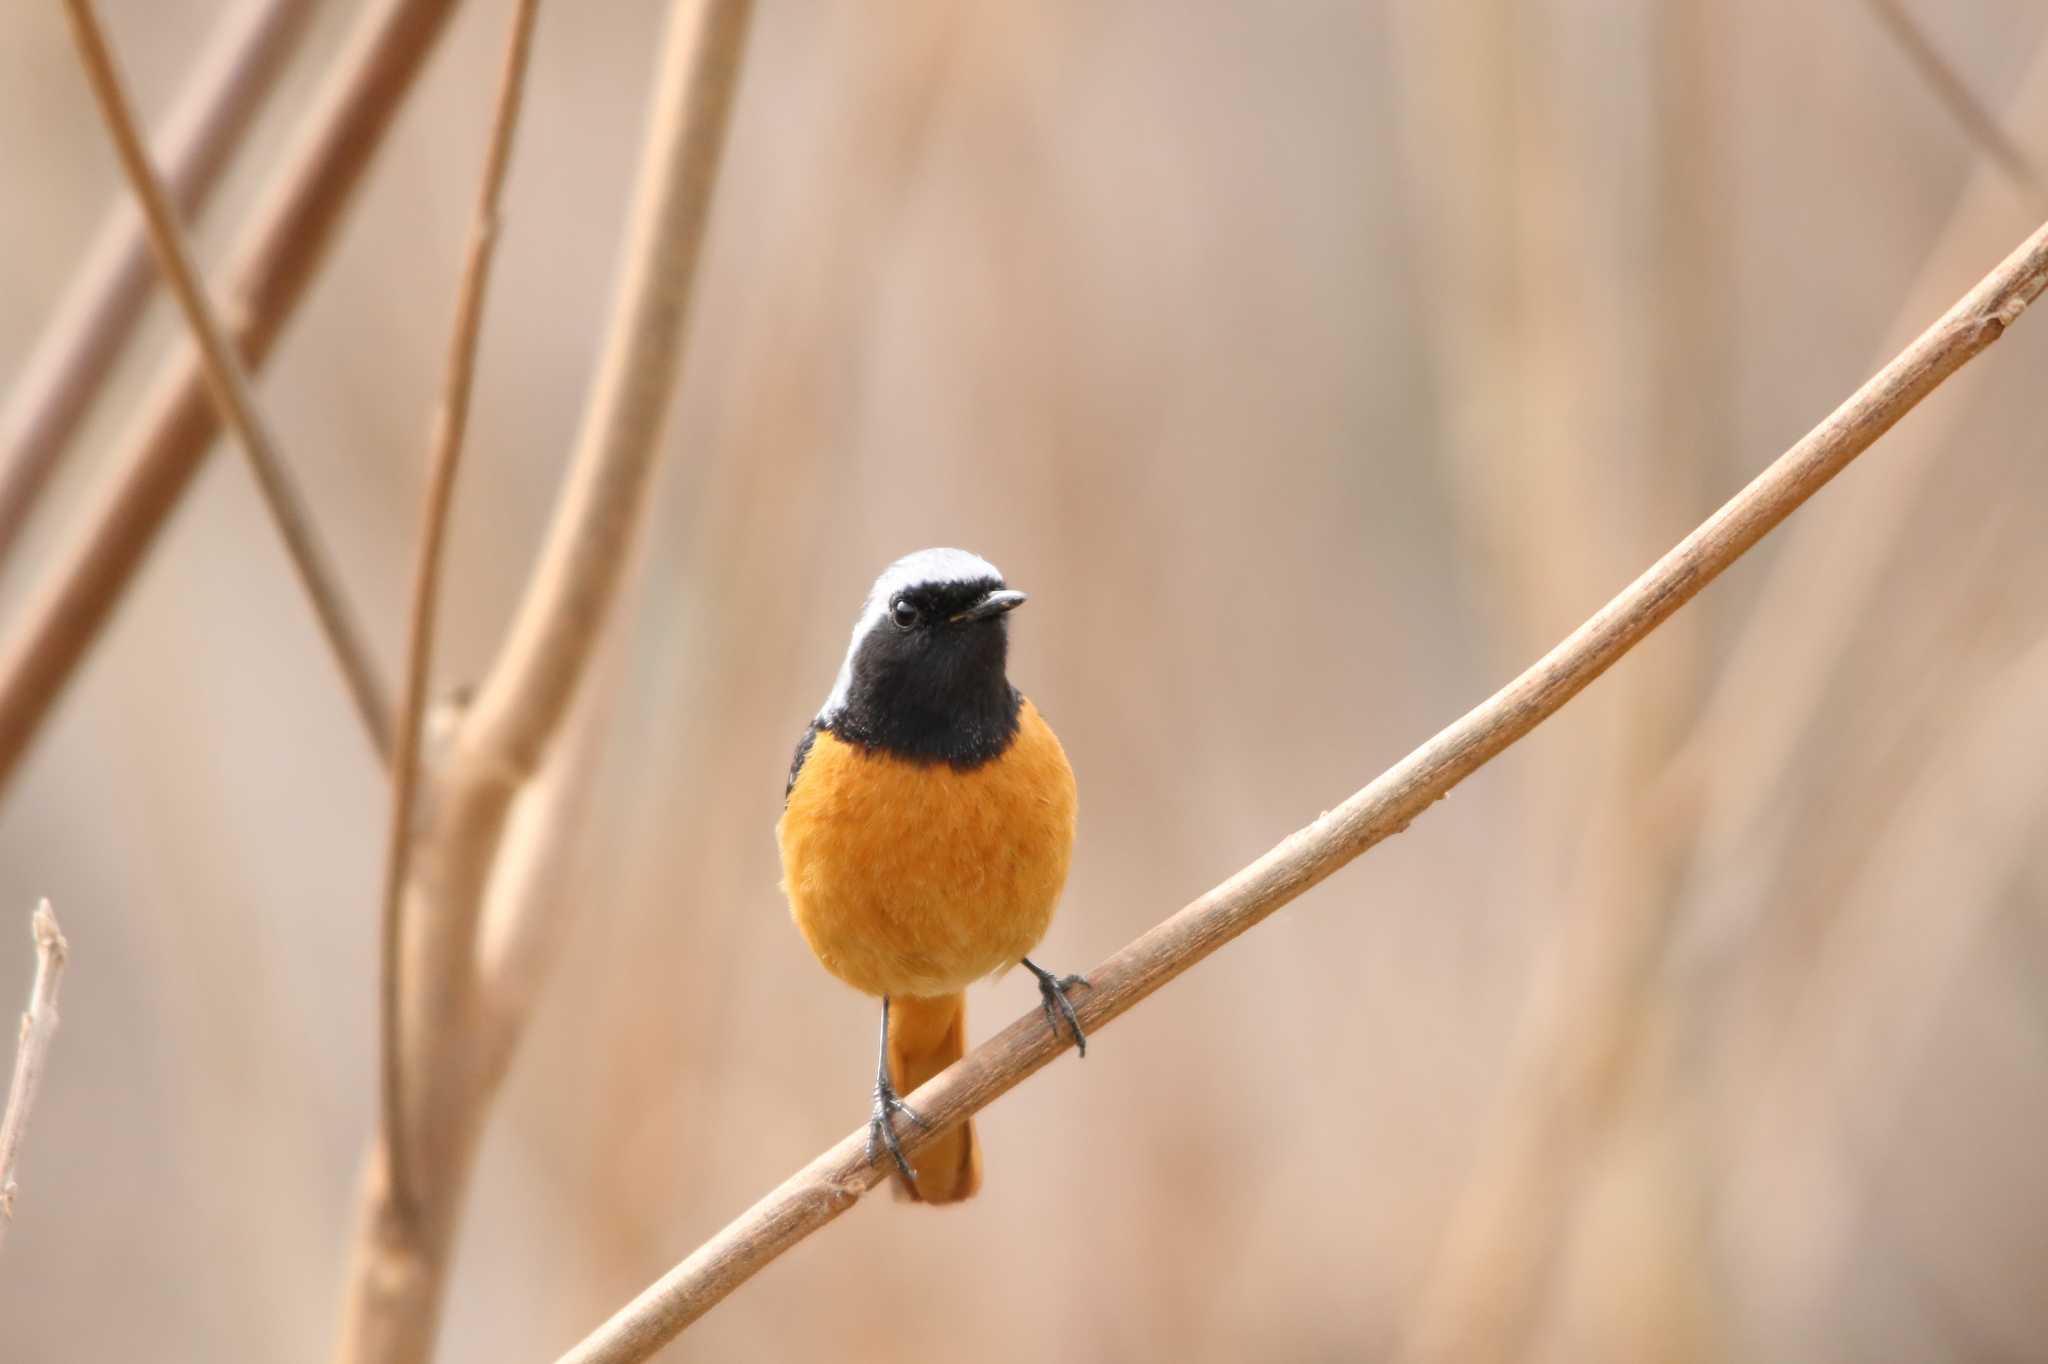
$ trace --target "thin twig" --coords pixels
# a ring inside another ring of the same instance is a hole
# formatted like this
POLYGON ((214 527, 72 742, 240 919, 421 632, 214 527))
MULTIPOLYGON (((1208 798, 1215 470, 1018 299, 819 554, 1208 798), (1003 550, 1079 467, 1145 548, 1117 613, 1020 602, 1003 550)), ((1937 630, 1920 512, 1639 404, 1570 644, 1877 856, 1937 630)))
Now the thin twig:
POLYGON ((380 919, 380 1085, 384 1142, 393 1153, 391 1177, 394 1203, 409 1211, 414 1191, 395 1134, 403 1128, 399 1062, 399 1027, 401 918, 417 786, 419 742, 429 680, 442 550, 469 410, 487 283, 500 228, 500 203, 522 99, 539 0, 516 0, 463 274, 430 456, 420 539, 415 558, 407 641, 407 658, 392 770, 392 798, 380 919))
POLYGON ((434 814, 418 832, 402 894, 397 1064, 403 1122, 393 1130, 413 1189, 410 1213, 400 1212, 392 1186, 393 1154, 379 1138, 365 1163, 336 1357, 347 1364, 421 1364, 431 1353, 464 1194, 493 1097, 525 1014, 515 999, 492 992, 530 989, 537 975, 527 954, 548 940, 552 926, 529 918, 555 910, 542 887, 507 887, 504 874, 547 878, 564 850, 508 846, 508 827, 566 757, 560 738, 565 713, 588 682, 594 652, 636 558, 637 533, 678 381, 703 239, 751 11, 751 0, 676 0, 671 14, 607 337, 566 482, 511 632, 475 701, 457 724, 445 758, 424 775, 434 814), (504 907, 495 940, 479 940, 485 913, 494 900, 504 907))
MULTIPOLYGON (((92 497, 78 536, 55 552, 51 569, 32 591, 21 622, 0 642, 0 784, 12 775, 63 687, 100 632, 218 434, 218 416, 199 355, 188 348, 169 360, 130 434, 121 441, 109 483, 92 497)), ((295 149, 265 193, 235 258, 225 312, 246 365, 258 370, 320 264, 347 203, 451 11, 456 0, 377 0, 354 32, 295 141, 295 149)))
POLYGON ((28 1007, 22 1018, 15 1065, 4 1116, 0 1116, 0 1241, 11 1223, 17 1189, 15 1173, 22 1140, 37 1094, 50 1042, 58 1025, 57 1003, 61 979, 68 957, 68 943, 61 932, 48 899, 40 901, 32 917, 32 932, 37 952, 37 964, 28 1007))
MULTIPOLYGON (((1925 333, 1725 505, 1520 676, 1358 792, 1093 970, 1079 1009, 1084 1030, 1095 1031, 1415 818, 1472 772, 1533 730, 1714 579, 1967 361, 1993 343, 2048 286, 2048 225, 2044 225, 1925 333)), ((865 1126, 817 1158, 723 1229, 563 1357, 560 1364, 628 1364, 648 1357, 772 1260, 852 1206, 883 1174, 867 1157, 865 1126)), ((905 1134, 911 1150, 983 1108, 1053 1060, 1068 1044, 1034 1009, 909 1097, 930 1127, 905 1134)))
POLYGON ((274 520, 375 751, 388 763, 391 745, 389 697, 298 486, 256 404, 246 373, 207 296, 188 240, 143 141, 123 79, 90 0, 65 0, 83 65, 148 226, 151 245, 203 357, 207 381, 222 412, 246 454, 262 497, 274 520))
POLYGON ((2027 196, 2032 212, 2048 211, 2048 184, 2034 163, 1897 0, 1866 0, 1869 7, 1966 134, 2027 196))
MULTIPOLYGON (((6 561, 72 435, 114 368, 147 303, 156 275, 139 213, 125 194, 106 217, 56 312, 12 386, 0 418, 0 564, 6 561)), ((305 31, 315 0, 244 0, 219 27, 152 146, 154 160, 164 168, 168 193, 180 213, 193 218, 204 204, 305 31)))

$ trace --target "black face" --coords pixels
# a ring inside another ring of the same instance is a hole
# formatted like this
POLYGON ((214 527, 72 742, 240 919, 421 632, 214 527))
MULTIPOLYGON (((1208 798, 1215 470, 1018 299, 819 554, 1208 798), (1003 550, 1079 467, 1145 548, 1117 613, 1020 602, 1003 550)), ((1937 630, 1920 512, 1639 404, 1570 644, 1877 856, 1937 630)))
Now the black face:
POLYGON ((990 594, 1005 590, 999 578, 974 582, 915 585, 888 601, 883 619, 870 629, 853 655, 851 682, 843 709, 825 726, 842 740, 918 761, 945 761, 964 769, 1000 756, 1015 735, 1021 698, 1006 680, 1007 611, 988 609, 990 594))

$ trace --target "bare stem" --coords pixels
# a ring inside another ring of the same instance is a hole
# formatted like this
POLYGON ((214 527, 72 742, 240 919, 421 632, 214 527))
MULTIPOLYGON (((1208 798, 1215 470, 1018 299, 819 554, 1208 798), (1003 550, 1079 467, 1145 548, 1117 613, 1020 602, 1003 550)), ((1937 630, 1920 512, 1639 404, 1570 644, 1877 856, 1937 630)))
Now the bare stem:
MULTIPOLYGON (((2048 226, 2043 226, 1933 326, 1753 481, 1543 658, 1357 793, 1088 973, 1093 984, 1078 1004, 1083 1028, 1092 1033, 1408 823, 1479 767, 1531 732, 1745 553, 1957 369, 1994 342, 2048 286, 2048 226)), ((559 1364, 624 1364, 644 1360, 773 1260, 851 1207, 883 1174, 867 1157, 864 1127, 815 1159, 701 1246, 564 1356, 559 1364)), ((1054 1059, 1068 1044, 1034 1009, 908 1098, 930 1125, 905 1135, 910 1150, 985 1107, 1054 1059)))
MULTIPOLYGON (((21 622, 0 641, 0 784, 12 775, 66 682, 103 627, 218 433, 218 417, 201 357, 189 349, 173 357, 153 387, 135 426, 112 459, 114 471, 107 485, 92 496, 79 534, 56 551, 47 574, 32 590, 21 622)), ((231 272, 227 318, 246 365, 258 369, 321 262, 346 205, 456 0, 375 0, 341 55, 278 176, 265 193, 231 272)))
MULTIPOLYGON (((8 557, 73 433, 112 372, 141 315, 155 279, 148 242, 135 206, 123 195, 106 218, 56 312, 12 386, 0 416, 0 564, 8 557)), ((170 199, 189 219, 203 205, 304 32, 314 0, 246 0, 223 21, 154 142, 155 161, 164 167, 170 199)))
POLYGON ((500 230, 500 203, 522 100, 539 0, 516 0, 462 279, 429 462, 420 540, 415 559, 408 627, 406 668, 392 772, 393 790, 380 921, 380 1083, 384 1143, 394 1156, 390 1175, 394 1202, 402 1211, 411 1209, 413 1191, 395 1134, 403 1128, 398 1044, 403 890, 407 879, 417 783, 420 736, 430 678, 434 627, 443 545, 468 417, 489 272, 500 230))
MULTIPOLYGON (((656 127, 674 130, 675 144, 651 149, 677 169, 657 180, 637 213, 618 296, 618 312, 581 432, 571 477, 528 590, 465 728, 463 744, 470 763, 530 774, 559 724, 603 625, 627 556, 618 551, 633 538, 644 484, 654 467, 680 367, 693 283, 751 3, 705 0, 701 37, 685 55, 692 78, 665 82, 656 127)), ((672 28, 685 26, 680 11, 671 20, 672 28)))
POLYGON ((58 1024, 57 1001, 69 946, 61 932, 48 899, 40 902, 32 917, 32 930, 37 952, 37 966, 28 1007, 22 1018, 16 1060, 4 1116, 0 1116, 0 1241, 11 1223, 17 1189, 15 1174, 21 1144, 37 1093, 49 1046, 58 1024))
POLYGON ((221 411, 246 454, 262 496, 276 524, 375 751, 388 763, 391 743, 389 698, 301 492, 259 411, 245 371, 206 294, 190 245, 162 180, 151 163, 122 76, 90 0, 64 0, 87 75, 147 224, 151 246, 201 352, 207 382, 221 411))

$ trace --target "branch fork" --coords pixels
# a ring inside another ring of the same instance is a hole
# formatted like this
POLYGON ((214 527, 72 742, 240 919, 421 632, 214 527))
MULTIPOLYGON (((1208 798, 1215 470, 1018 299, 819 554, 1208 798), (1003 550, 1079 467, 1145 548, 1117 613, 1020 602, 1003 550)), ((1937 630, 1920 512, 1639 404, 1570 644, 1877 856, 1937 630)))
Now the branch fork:
MULTIPOLYGON (((365 1165, 336 1357, 343 1364, 423 1364, 430 1359, 463 1196, 492 1100, 529 1013, 532 993, 565 907, 552 878, 573 824, 573 793, 590 744, 563 744, 562 736, 625 581, 680 373, 694 283, 752 4, 747 0, 676 0, 605 346, 554 518, 507 638, 472 703, 443 709, 442 735, 424 772, 418 758, 436 548, 459 438, 477 320, 476 295, 465 289, 440 416, 426 532, 416 571, 407 701, 400 720, 383 927, 382 1125, 365 1165)), ((502 104, 466 279, 480 287, 480 260, 496 237, 494 192, 507 123, 502 104)), ((526 41, 516 24, 507 73, 517 70, 526 41)), ((530 21, 534 0, 521 0, 521 22, 530 21)))

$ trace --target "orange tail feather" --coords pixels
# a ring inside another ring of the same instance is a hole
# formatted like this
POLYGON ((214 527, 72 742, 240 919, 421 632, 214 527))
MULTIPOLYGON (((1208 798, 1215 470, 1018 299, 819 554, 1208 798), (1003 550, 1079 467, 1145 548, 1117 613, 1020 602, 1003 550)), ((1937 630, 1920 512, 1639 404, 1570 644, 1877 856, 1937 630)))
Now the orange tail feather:
MULTIPOLYGON (((891 1083, 904 1097, 966 1054, 964 992, 936 998, 891 997, 888 1060, 891 1083)), ((981 1162, 978 1142, 970 1119, 941 1134, 923 1146, 911 1160, 918 1179, 913 1189, 897 1178, 898 1195, 934 1204, 958 1202, 971 1197, 980 1187, 981 1162)))

